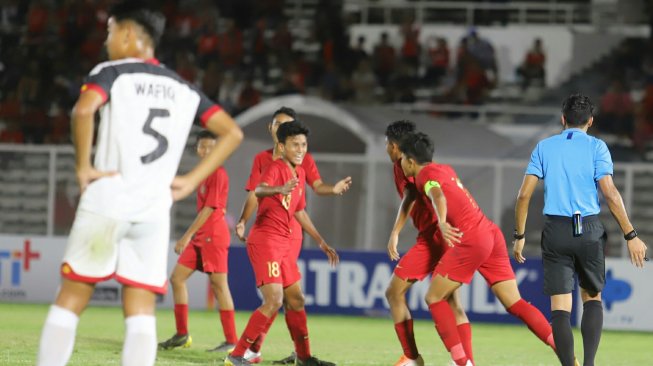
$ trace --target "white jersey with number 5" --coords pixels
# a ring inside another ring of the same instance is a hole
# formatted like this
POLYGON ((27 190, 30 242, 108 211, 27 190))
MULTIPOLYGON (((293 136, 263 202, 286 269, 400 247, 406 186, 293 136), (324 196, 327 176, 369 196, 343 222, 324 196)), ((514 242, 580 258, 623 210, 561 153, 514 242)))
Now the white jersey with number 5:
POLYGON ((193 122, 204 124, 219 108, 199 90, 182 79, 174 72, 162 66, 156 60, 125 59, 101 63, 92 70, 81 91, 95 90, 104 97, 105 103, 100 110, 100 119, 94 165, 99 171, 117 171, 118 175, 101 179, 91 183, 81 197, 79 209, 99 214, 106 217, 133 222, 151 221, 163 215, 168 215, 172 202, 170 186, 178 167, 193 122))

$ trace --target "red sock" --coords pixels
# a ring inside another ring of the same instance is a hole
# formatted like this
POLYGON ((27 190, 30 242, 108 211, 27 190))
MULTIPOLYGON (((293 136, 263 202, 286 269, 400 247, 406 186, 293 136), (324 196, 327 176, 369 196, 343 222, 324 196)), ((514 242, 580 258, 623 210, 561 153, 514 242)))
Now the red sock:
POLYGON ((307 318, 305 310, 298 311, 288 310, 286 312, 286 319, 295 347, 295 349, 298 359, 302 360, 306 360, 311 357, 310 347, 307 324, 307 318))
POLYGON ((176 334, 180 335, 184 335, 188 334, 188 304, 174 304, 174 312, 176 324, 176 334))
POLYGON ((235 310, 219 310, 220 318, 226 342, 231 344, 235 344, 238 340, 235 325, 235 310))
POLYGON ((534 306, 522 299, 521 299, 506 310, 511 314, 521 319, 538 338, 551 347, 554 351, 556 350, 553 338, 551 326, 542 313, 534 306))
POLYGON ((409 319, 402 322, 394 324, 394 326, 405 356, 413 360, 417 359, 418 355, 419 355, 415 341, 414 333, 413 328, 413 319, 409 319))
POLYGON ((278 313, 279 312, 275 312, 268 320, 268 321, 264 330, 261 334, 250 347, 249 349, 253 352, 259 352, 265 338, 270 328, 274 322, 278 313))
POLYGON ((472 339, 472 332, 470 323, 465 323, 457 325, 458 333, 466 355, 473 363, 472 339))
POLYGON ((288 309, 284 309, 285 311, 285 315, 284 315, 288 331, 289 331, 290 336, 291 340, 293 340, 294 342, 293 333, 293 332, 291 328, 289 319, 288 318, 288 309))
POLYGON ((269 319, 268 317, 264 315, 261 311, 257 309, 253 313, 250 318, 246 327, 237 343, 232 355, 238 357, 243 357, 245 352, 251 345, 260 335, 263 331, 269 319))
POLYGON ((457 365, 465 365, 468 360, 463 346, 460 339, 456 325, 454 313, 446 300, 444 300, 431 304, 429 307, 431 315, 436 327, 436 329, 444 344, 446 349, 450 352, 452 359, 455 361, 457 365))

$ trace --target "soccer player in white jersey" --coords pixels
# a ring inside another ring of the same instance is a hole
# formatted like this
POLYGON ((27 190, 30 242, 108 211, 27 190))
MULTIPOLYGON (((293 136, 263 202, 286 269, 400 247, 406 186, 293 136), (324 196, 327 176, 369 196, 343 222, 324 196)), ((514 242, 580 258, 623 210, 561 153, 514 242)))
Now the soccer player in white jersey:
POLYGON ((167 291, 166 270, 169 239, 169 210, 173 201, 186 197, 236 149, 242 139, 242 133, 231 117, 194 87, 154 60, 155 45, 164 30, 165 18, 139 1, 130 0, 115 5, 109 18, 106 45, 110 61, 99 64, 92 70, 85 83, 72 115, 73 135, 76 154, 76 173, 82 194, 61 267, 62 283, 55 301, 50 309, 42 332, 37 362, 39 366, 66 365, 72 352, 79 317, 91 298, 96 283, 113 278, 123 285, 123 309, 126 327, 121 365, 147 366, 154 364, 156 353, 155 295, 167 291), (174 177, 193 121, 197 121, 220 137, 213 151, 186 175, 174 177), (94 164, 90 163, 95 116, 98 110, 101 116, 94 164))

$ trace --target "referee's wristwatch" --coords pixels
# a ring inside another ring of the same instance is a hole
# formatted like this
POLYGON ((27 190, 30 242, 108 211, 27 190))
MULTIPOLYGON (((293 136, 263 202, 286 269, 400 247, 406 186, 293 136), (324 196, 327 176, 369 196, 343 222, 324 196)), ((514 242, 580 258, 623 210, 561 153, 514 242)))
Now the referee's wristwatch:
POLYGON ((629 241, 637 237, 638 235, 635 229, 634 229, 623 236, 626 241, 629 241))
POLYGON ((517 240, 520 240, 525 238, 525 233, 519 234, 517 230, 515 229, 513 233, 513 238, 517 240))

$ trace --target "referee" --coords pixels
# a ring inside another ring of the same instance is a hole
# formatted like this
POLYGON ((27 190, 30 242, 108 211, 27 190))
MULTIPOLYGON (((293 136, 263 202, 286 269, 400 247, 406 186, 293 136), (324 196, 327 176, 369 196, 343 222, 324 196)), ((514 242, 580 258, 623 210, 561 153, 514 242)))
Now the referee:
POLYGON ((627 215, 621 196, 612 180, 613 166, 610 153, 604 141, 586 134, 593 121, 593 105, 589 98, 581 94, 573 94, 563 102, 561 122, 564 128, 562 132, 539 142, 532 153, 518 197, 515 209, 516 221, 514 236, 514 257, 520 264, 525 261, 522 252, 525 243, 524 235, 529 202, 539 179, 544 180, 544 209, 545 221, 541 241, 544 276, 544 292, 551 297, 552 322, 553 334, 559 359, 563 366, 574 366, 574 342, 570 322, 574 273, 578 275, 580 290, 584 308, 581 325, 584 351, 584 366, 594 365, 594 359, 600 340, 603 321, 601 294, 605 281, 605 258, 604 254, 606 235, 604 228, 598 217, 600 211, 598 192, 599 186, 612 214, 622 230, 630 253, 631 262, 638 267, 643 267, 647 247, 638 237, 627 215))

